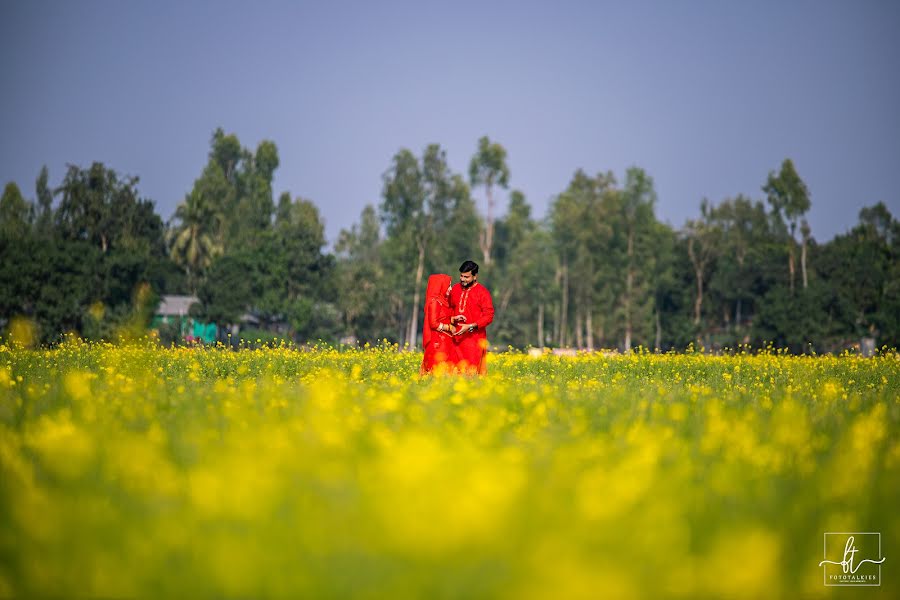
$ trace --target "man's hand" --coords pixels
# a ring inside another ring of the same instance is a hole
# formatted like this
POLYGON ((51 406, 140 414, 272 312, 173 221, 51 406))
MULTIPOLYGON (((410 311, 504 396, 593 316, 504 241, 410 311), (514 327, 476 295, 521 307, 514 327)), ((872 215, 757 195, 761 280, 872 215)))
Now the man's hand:
POLYGON ((451 317, 451 323, 454 324, 461 322, 465 322, 467 320, 466 319, 465 315, 456 315, 451 317))
POLYGON ((472 324, 467 327, 461 327, 453 334, 454 336, 461 335, 465 333, 469 333, 474 332, 477 327, 475 324, 472 324))

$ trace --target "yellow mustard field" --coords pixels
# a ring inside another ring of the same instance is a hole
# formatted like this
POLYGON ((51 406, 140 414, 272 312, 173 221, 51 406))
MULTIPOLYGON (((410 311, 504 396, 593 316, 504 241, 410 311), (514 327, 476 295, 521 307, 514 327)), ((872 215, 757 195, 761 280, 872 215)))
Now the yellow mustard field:
POLYGON ((898 592, 900 566, 900 356, 886 352, 874 358, 824 356, 666 354, 531 356, 518 353, 491 354, 486 377, 418 376, 421 354, 397 352, 391 347, 357 350, 266 348, 254 350, 180 349, 71 342, 50 351, 0 347, 0 596, 411 598, 705 598, 888 597, 898 592), (884 579, 880 588, 850 590, 823 586, 823 533, 828 532, 881 532, 884 579))

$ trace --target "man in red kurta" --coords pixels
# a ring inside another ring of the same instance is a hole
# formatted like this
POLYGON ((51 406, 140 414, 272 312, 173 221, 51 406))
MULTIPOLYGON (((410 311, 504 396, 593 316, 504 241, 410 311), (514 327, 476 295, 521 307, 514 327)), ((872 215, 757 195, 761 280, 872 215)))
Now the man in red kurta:
POLYGON ((486 374, 486 356, 488 344, 485 328, 493 321, 494 311, 490 292, 482 285, 477 282, 478 265, 472 261, 465 261, 460 268, 460 281, 451 290, 450 298, 451 318, 458 328, 454 335, 459 353, 461 372, 486 374))

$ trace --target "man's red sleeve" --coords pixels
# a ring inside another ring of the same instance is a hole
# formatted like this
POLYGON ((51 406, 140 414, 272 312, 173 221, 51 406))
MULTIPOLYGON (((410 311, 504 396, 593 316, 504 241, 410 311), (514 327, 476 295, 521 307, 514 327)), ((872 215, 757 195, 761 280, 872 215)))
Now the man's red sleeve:
POLYGON ((482 288, 483 292, 480 303, 481 313, 482 311, 481 317, 476 322, 476 324, 479 329, 483 329, 493 322, 494 314, 494 308, 492 302, 492 298, 489 292, 484 288, 482 288))

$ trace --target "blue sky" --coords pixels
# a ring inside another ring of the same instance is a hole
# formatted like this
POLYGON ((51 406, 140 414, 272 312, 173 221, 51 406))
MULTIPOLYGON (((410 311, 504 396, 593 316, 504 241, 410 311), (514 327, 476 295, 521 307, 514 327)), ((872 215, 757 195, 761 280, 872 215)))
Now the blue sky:
POLYGON ((442 143, 455 170, 464 171, 481 135, 488 135, 508 148, 512 187, 523 191, 539 217, 579 167, 592 172, 612 170, 621 178, 629 165, 643 166, 654 179, 658 196, 657 215, 677 227, 698 214, 703 196, 715 202, 742 193, 762 200, 761 184, 789 156, 813 193, 809 221, 820 242, 855 225, 860 207, 883 201, 900 217, 900 3, 891 1, 471 2, 0 2, 0 75, 0 184, 15 180, 30 198, 41 165, 48 164, 52 183, 58 183, 68 163, 86 166, 97 159, 122 173, 140 176, 139 190, 167 220, 204 168, 212 132, 219 125, 253 149, 262 138, 274 140, 281 156, 274 189, 309 198, 321 208, 329 240, 354 223, 365 204, 379 202, 383 175, 395 151, 406 146, 419 153, 430 142, 442 143))

